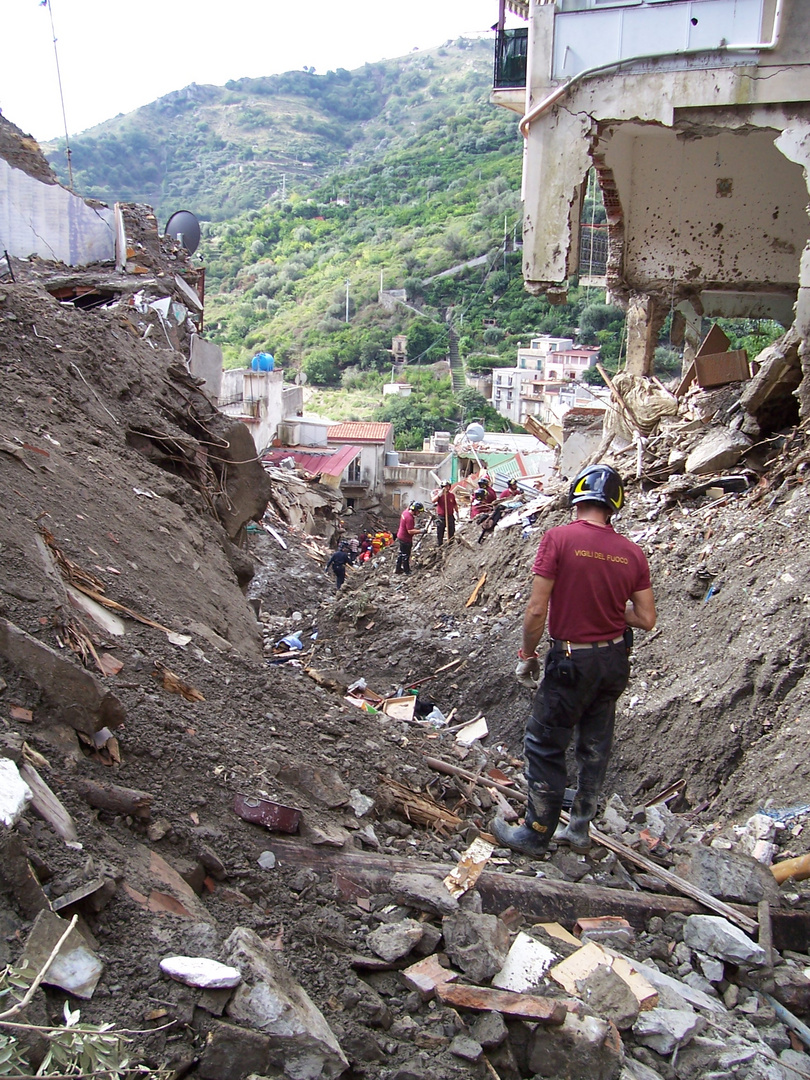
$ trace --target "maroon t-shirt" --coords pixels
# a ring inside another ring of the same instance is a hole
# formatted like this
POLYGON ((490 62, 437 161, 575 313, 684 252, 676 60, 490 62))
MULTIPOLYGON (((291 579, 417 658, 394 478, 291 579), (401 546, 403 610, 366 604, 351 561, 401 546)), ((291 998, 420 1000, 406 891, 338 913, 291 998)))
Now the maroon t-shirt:
POLYGON ((410 509, 406 509, 401 515, 397 536, 398 540, 411 542, 414 539, 410 531, 416 528, 415 517, 413 513, 410 509))
POLYGON ((639 546, 615 532, 611 526, 600 526, 587 521, 575 522, 548 530, 542 538, 532 570, 534 574, 555 582, 549 605, 548 628, 550 637, 580 643, 615 639, 622 634, 627 624, 624 617, 626 603, 633 594, 651 587, 649 569, 646 557, 639 546))

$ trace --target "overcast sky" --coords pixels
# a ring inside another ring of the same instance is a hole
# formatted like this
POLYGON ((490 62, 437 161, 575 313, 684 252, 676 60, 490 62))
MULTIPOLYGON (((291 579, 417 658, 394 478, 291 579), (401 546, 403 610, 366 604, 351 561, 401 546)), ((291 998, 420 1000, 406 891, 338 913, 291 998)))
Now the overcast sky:
MULTIPOLYGON (((223 0, 198 3, 178 0, 51 0, 68 127, 71 135, 193 82, 221 85, 233 78, 268 75, 312 65, 320 73, 340 67, 351 69, 366 63, 403 55, 415 48, 431 48, 459 36, 486 32, 497 19, 498 0, 223 0)), ((0 109, 7 119, 42 141, 64 134, 49 9, 38 0, 1 0, 4 49, 0 63, 0 109)))

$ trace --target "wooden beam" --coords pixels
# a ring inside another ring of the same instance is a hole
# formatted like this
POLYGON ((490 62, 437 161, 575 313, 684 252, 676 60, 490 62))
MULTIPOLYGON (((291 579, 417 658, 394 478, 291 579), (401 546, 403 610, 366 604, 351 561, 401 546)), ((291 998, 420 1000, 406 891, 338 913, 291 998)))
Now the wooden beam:
POLYGON ((470 607, 476 602, 481 591, 487 579, 487 572, 485 571, 480 578, 465 604, 466 609, 470 607))
MULTIPOLYGON (((623 916, 637 929, 644 929, 651 916, 665 918, 671 913, 701 914, 704 908, 687 897, 622 890, 587 884, 526 877, 487 869, 475 885, 486 913, 499 914, 511 905, 532 921, 556 922, 572 927, 578 917, 623 916)), ((317 871, 334 875, 338 886, 343 880, 345 899, 353 900, 357 894, 350 886, 360 886, 371 894, 390 891, 391 877, 396 873, 420 873, 443 880, 453 867, 451 863, 433 863, 416 858, 312 847, 298 840, 269 837, 269 844, 281 865, 313 868, 317 871)), ((774 946, 802 951, 810 948, 810 912, 776 910, 772 911, 774 946)), ((756 908, 739 905, 734 910, 755 922, 756 908)))

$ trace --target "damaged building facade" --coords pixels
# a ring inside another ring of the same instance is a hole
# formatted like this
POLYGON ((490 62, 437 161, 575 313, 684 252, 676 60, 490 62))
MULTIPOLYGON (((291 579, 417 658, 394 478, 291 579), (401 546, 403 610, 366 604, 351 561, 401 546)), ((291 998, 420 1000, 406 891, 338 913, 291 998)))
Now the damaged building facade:
MULTIPOLYGON (((810 333, 810 229, 807 213, 810 148, 810 7, 796 0, 558 0, 553 2, 510 0, 508 7, 527 21, 526 27, 506 29, 505 2, 501 3, 493 101, 522 114, 520 130, 524 137, 524 279, 529 292, 561 298, 578 267, 581 205, 588 171, 594 168, 602 191, 610 235, 606 285, 611 295, 627 307, 627 370, 649 375, 660 329, 669 312, 688 365, 697 350, 703 316, 767 318, 793 328, 791 373, 782 375, 783 397, 797 416, 793 394, 802 379, 800 354, 810 333)), ((805 392, 799 392, 803 414, 810 404, 805 392)))

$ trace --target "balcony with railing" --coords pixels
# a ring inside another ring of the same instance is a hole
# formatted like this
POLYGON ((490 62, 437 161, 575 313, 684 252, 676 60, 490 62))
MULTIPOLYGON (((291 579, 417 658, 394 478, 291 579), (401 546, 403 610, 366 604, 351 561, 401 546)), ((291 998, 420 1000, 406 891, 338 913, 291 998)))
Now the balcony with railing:
POLYGON ((502 28, 497 33, 495 50, 494 89, 525 89, 527 78, 528 26, 510 29, 502 28))

